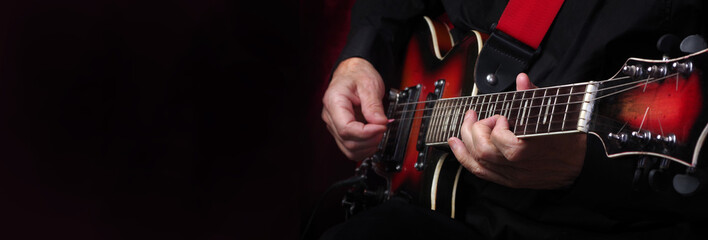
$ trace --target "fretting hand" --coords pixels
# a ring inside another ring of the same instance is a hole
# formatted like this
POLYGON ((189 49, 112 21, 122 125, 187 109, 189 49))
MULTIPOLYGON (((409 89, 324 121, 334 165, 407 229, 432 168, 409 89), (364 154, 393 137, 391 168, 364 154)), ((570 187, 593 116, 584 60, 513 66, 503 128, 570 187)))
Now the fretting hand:
MULTIPOLYGON (((477 113, 470 109, 465 115, 461 131, 461 140, 454 137, 450 138, 448 142, 454 154, 460 163, 468 170, 480 178, 506 186, 514 188, 547 189, 556 189, 570 185, 580 173, 584 160, 586 148, 586 134, 569 134, 518 139, 509 129, 507 118, 499 115, 477 121, 477 113)), ((517 90, 523 90, 535 88, 526 74, 520 73, 516 80, 517 90)))

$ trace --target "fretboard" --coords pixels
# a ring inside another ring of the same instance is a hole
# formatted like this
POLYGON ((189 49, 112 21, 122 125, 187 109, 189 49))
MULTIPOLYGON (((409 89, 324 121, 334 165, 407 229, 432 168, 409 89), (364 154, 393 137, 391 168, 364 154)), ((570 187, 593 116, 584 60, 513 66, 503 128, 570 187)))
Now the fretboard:
POLYGON ((596 86, 593 82, 513 92, 506 92, 474 96, 443 99, 437 100, 434 104, 430 118, 426 140, 427 145, 445 144, 450 137, 460 137, 461 127, 466 112, 473 108, 478 115, 478 120, 490 117, 494 115, 500 115, 508 118, 509 128, 516 136, 521 137, 577 132, 586 132, 596 86))

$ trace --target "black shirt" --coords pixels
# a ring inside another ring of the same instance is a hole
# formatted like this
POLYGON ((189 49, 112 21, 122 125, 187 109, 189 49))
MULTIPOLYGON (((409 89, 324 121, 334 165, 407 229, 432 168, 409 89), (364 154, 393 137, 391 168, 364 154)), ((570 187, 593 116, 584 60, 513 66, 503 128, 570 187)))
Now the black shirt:
MULTIPOLYGON (((696 234, 697 229, 704 227, 708 205, 705 194, 692 197, 682 197, 670 191, 656 191, 649 188, 638 188, 632 182, 638 158, 606 158, 598 140, 591 136, 588 139, 588 153, 581 174, 570 188, 559 190, 542 190, 512 189, 482 180, 469 173, 462 177, 465 182, 474 186, 478 197, 469 201, 469 208, 465 222, 489 238, 567 238, 573 236, 595 236, 603 238, 614 236, 656 238, 666 237, 679 238, 696 234)), ((667 0, 606 1, 596 0, 566 0, 540 46, 540 52, 528 71, 530 79, 539 87, 606 79, 614 75, 628 57, 659 59, 663 54, 656 49, 656 41, 664 34, 672 34, 683 37, 694 34, 708 35, 707 4, 700 0, 671 1, 667 0)), ((402 55, 412 30, 413 22, 424 15, 435 16, 446 13, 458 34, 475 30, 486 32, 498 20, 506 5, 506 1, 474 1, 452 0, 434 1, 412 0, 359 0, 353 8, 350 35, 340 58, 362 57, 373 63, 385 79, 394 79, 396 66, 402 55)))

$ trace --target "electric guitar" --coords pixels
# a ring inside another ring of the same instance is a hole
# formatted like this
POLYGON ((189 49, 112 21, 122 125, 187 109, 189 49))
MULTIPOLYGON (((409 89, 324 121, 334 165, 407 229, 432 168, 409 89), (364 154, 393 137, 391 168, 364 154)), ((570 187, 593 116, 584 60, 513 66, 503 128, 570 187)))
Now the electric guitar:
POLYGON ((486 37, 476 31, 456 44, 451 36, 447 25, 425 18, 427 28, 413 37, 409 43, 401 77, 402 90, 390 90, 387 118, 392 119, 375 155, 359 164, 357 175, 369 176, 368 183, 354 185, 342 202, 349 205, 351 213, 386 200, 396 195, 403 195, 439 211, 445 212, 455 218, 460 175, 463 169, 446 148, 448 137, 460 137, 460 128, 466 111, 473 108, 481 119, 498 114, 508 118, 510 131, 520 138, 560 134, 586 133, 602 140, 607 157, 613 158, 624 156, 648 156, 661 159, 661 168, 666 169, 669 164, 684 166, 685 172, 676 173, 673 177, 674 188, 680 193, 688 195, 697 191, 702 183, 695 175, 704 156, 700 154, 708 133, 708 114, 703 97, 708 91, 703 69, 708 69, 708 48, 676 59, 651 60, 630 58, 611 79, 518 91, 478 95, 473 78, 474 63, 486 37))

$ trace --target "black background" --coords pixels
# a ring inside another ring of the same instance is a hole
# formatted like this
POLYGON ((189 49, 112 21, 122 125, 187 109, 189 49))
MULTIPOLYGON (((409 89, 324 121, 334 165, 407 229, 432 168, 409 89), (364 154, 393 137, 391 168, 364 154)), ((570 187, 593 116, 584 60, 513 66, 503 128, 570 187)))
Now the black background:
MULTIPOLYGON (((69 239, 296 239, 322 191, 333 182, 351 175, 354 165, 339 153, 319 118, 322 94, 327 85, 327 76, 346 35, 349 8, 352 1, 273 1, 247 2, 216 0, 209 1, 20 1, 0 4, 0 183, 0 239, 64 238, 69 239)), ((338 205, 341 190, 326 198, 313 225, 313 236, 339 221, 343 215, 338 205)))

